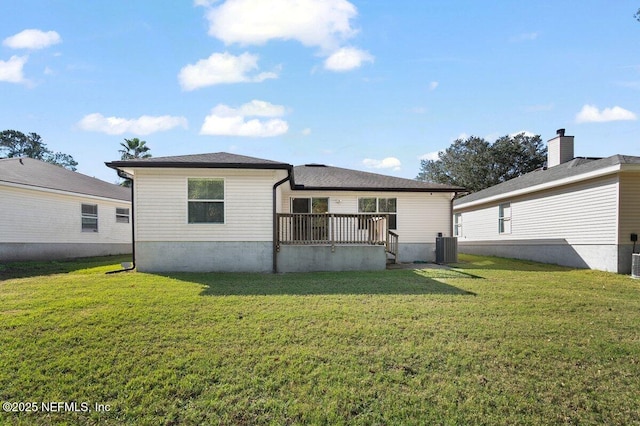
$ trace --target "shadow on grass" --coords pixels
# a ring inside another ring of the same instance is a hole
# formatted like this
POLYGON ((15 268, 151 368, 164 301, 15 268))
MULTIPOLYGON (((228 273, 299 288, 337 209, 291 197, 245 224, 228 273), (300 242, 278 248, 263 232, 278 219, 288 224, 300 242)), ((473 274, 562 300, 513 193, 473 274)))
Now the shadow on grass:
POLYGON ((574 268, 520 259, 488 256, 468 255, 461 255, 458 257, 462 258, 459 263, 449 264, 448 266, 465 270, 499 270, 512 271, 535 272, 566 272, 576 269, 574 268))
POLYGON ((17 262, 0 263, 0 280, 19 278, 24 278, 74 272, 78 270, 114 265, 114 269, 120 269, 120 263, 131 261, 131 255, 116 255, 110 256, 83 258, 67 260, 49 261, 17 262))
POLYGON ((406 270, 400 271, 353 272, 329 272, 274 274, 224 273, 179 273, 163 274, 163 276, 186 282, 196 283, 204 286, 201 294, 205 296, 249 296, 272 295, 424 295, 428 294, 439 295, 474 295, 476 294, 440 281, 416 273, 416 271, 406 270))

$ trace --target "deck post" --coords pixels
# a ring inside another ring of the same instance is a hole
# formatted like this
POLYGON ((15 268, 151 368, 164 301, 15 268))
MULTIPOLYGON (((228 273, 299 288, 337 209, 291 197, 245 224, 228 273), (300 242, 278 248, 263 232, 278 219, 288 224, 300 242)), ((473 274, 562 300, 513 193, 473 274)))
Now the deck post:
POLYGON ((329 222, 328 224, 330 232, 330 239, 331 249, 332 253, 335 252, 335 237, 334 239, 335 218, 334 214, 330 214, 329 218, 329 222))

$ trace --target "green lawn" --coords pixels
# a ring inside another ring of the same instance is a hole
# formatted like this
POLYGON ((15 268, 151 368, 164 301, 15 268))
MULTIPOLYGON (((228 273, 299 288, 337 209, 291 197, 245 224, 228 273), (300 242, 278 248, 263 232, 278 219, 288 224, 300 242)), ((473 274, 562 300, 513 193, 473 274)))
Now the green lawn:
POLYGON ((0 398, 17 409, 38 408, 38 412, 0 412, 0 424, 146 424, 150 425, 359 424, 365 425, 486 424, 640 424, 640 282, 625 276, 494 258, 465 256, 454 271, 428 270, 400 270, 366 273, 323 273, 275 275, 244 274, 103 274, 117 268, 124 258, 103 258, 71 262, 5 265, 0 268, 0 398))

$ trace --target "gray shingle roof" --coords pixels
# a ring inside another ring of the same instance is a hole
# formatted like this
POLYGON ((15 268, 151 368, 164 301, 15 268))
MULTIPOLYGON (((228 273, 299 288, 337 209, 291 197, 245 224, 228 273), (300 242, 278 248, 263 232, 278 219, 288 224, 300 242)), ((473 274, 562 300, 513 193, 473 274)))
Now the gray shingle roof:
POLYGON ((65 169, 65 168, 30 158, 8 158, 0 160, 0 183, 4 182, 62 191, 85 195, 89 195, 125 201, 131 201, 130 189, 106 182, 98 179, 65 169))
POLYGON ((294 167, 290 164, 223 152, 216 153, 163 157, 153 157, 146 159, 129 160, 106 163, 108 167, 117 168, 138 167, 195 168, 234 168, 257 169, 275 169, 292 170, 294 189, 319 190, 388 191, 423 192, 446 192, 463 191, 463 188, 426 182, 354 170, 316 164, 294 167))
POLYGON ((562 179, 596 171, 602 169, 617 165, 630 164, 635 164, 640 165, 640 157, 620 155, 614 155, 606 158, 577 158, 562 164, 546 169, 540 169, 483 190, 474 193, 461 198, 454 201, 454 206, 476 201, 528 188, 562 179))
POLYGON ((295 189, 318 190, 340 190, 373 191, 416 192, 445 192, 462 191, 463 188, 408 179, 367 172, 322 165, 295 166, 293 172, 295 189))
POLYGON ((161 157, 154 157, 142 159, 137 159, 117 161, 106 163, 110 168, 131 167, 190 168, 238 168, 261 169, 290 169, 291 165, 270 160, 223 152, 213 153, 177 156, 161 157))

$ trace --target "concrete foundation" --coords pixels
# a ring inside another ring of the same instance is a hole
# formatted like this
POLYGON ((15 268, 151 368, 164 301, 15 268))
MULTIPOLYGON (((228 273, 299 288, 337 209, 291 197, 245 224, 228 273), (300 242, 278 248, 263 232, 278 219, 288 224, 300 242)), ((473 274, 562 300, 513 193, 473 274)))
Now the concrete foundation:
POLYGON ((398 262, 407 263, 416 262, 435 262, 435 251, 436 247, 435 242, 431 243, 399 243, 398 249, 399 251, 398 262))
POLYGON ((630 272, 631 257, 630 250, 628 257, 628 267, 619 261, 618 245, 570 245, 564 240, 542 240, 526 241, 522 240, 508 241, 482 241, 468 242, 458 240, 458 249, 460 253, 464 253, 522 259, 577 268, 586 268, 611 272, 626 273, 630 272))
POLYGON ((324 271, 384 270, 386 266, 386 256, 385 247, 381 245, 335 246, 333 251, 330 246, 316 245, 282 245, 277 255, 278 267, 278 272, 301 272, 324 271))
POLYGON ((272 257, 273 247, 271 242, 136 242, 136 269, 141 272, 272 272, 272 257))
MULTIPOLYGON (((618 272, 622 274, 631 274, 631 273, 633 246, 632 244, 627 244, 623 245, 618 245, 618 272)), ((637 244, 635 248, 635 252, 638 253, 640 252, 640 244, 637 244)))
POLYGON ((0 243, 0 263, 6 262, 25 261, 40 261, 61 260, 88 257, 113 255, 130 254, 132 250, 132 245, 128 243, 20 243, 0 243))

